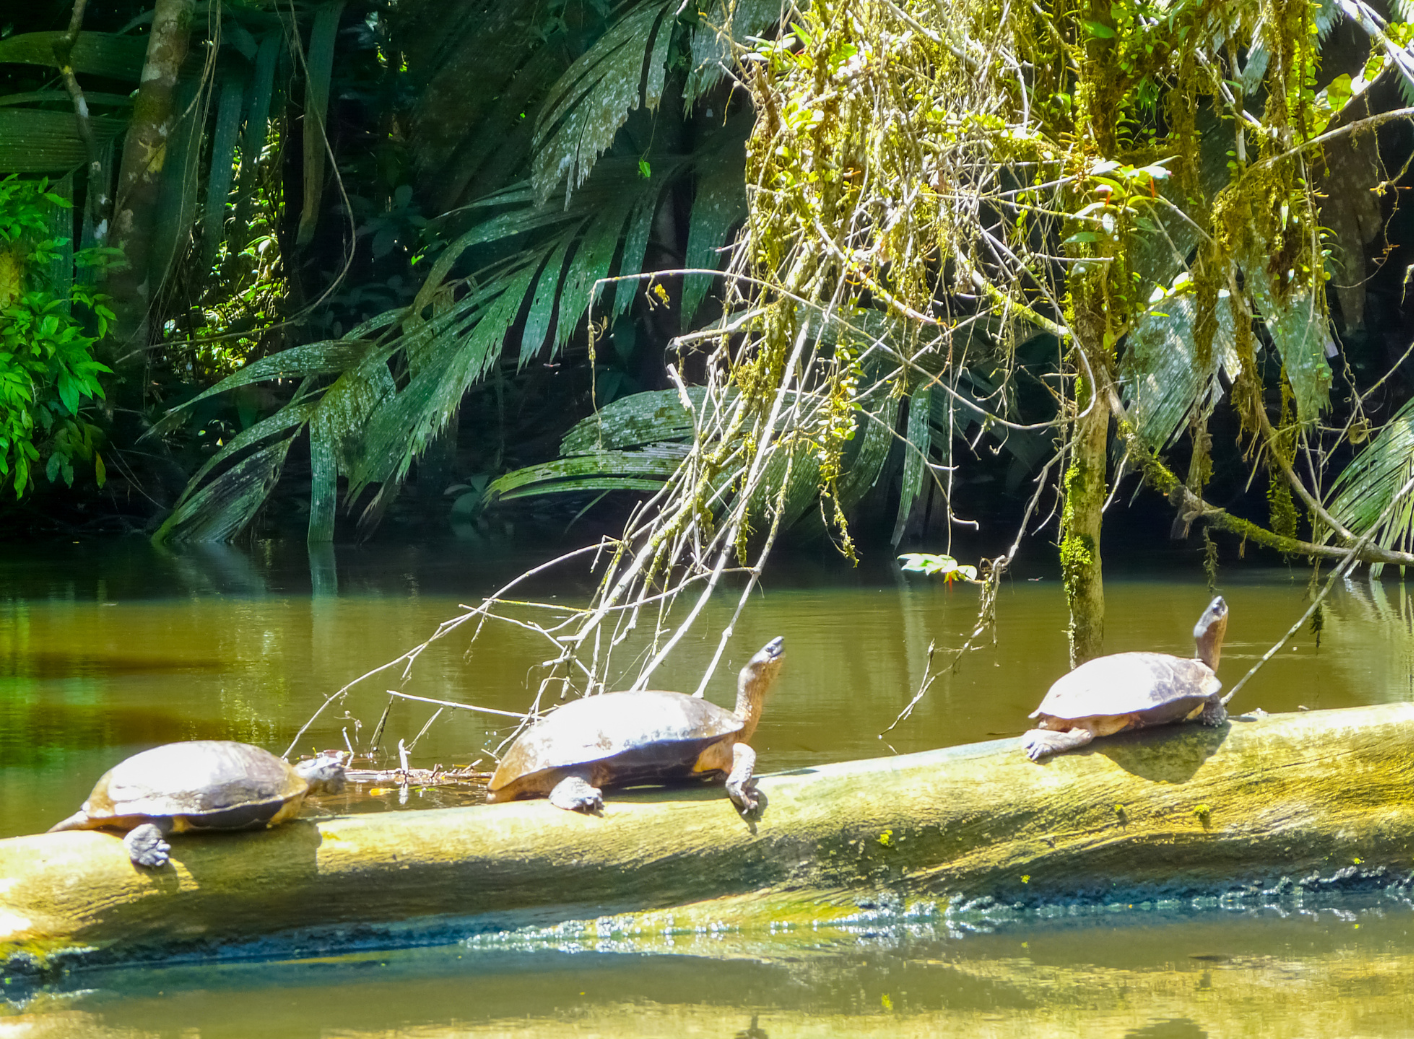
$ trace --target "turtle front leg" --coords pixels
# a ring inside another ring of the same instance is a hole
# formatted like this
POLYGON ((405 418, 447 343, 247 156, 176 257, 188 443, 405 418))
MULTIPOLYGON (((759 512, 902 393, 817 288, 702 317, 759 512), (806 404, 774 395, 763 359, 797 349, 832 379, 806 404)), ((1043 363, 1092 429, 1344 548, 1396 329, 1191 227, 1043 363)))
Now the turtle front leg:
POLYGON ((561 780, 550 792, 548 796, 550 803, 562 809, 589 812, 600 811, 603 806, 601 790, 593 786, 581 776, 571 775, 561 780))
POLYGON ((1087 744, 1094 739, 1094 733, 1087 728, 1073 728, 1068 730, 1060 731, 1045 729, 1029 729, 1021 738, 1022 748, 1031 760, 1038 761, 1044 756, 1078 748, 1087 744))
POLYGON ((759 802, 751 787, 756 756, 753 748, 743 743, 736 743, 733 747, 733 765, 725 785, 730 798, 744 813, 756 810, 759 802))
POLYGON ((1216 698, 1206 704, 1196 719, 1199 723, 1208 726, 1215 727, 1223 724, 1227 721, 1228 713, 1225 706, 1216 698))
POLYGON ((126 850, 131 860, 135 865, 152 869, 162 868, 169 862, 170 844, 163 838, 173 830, 173 820, 163 818, 140 825, 128 832, 123 841, 126 850))

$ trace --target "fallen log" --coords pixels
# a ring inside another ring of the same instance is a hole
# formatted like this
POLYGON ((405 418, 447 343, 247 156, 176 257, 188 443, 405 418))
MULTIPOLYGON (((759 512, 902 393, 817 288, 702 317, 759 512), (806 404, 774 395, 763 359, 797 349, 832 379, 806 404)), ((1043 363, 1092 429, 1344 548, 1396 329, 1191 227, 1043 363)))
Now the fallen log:
POLYGON ((0 840, 0 959, 10 971, 42 971, 67 965, 235 952, 258 955, 428 941, 619 914, 637 914, 635 929, 664 930, 827 921, 857 910, 860 895, 877 892, 952 906, 987 898, 1010 904, 1161 899, 1242 890, 1278 890, 1279 879, 1388 883, 1408 880, 1414 837, 1414 703, 1237 719, 1218 729, 1188 726, 1122 735, 1036 765, 1010 739, 896 757, 821 766, 762 778, 760 816, 743 820, 718 787, 611 793, 601 817, 564 812, 543 802, 309 819, 261 833, 175 837, 169 867, 149 872, 132 866, 115 836, 89 830, 0 840))

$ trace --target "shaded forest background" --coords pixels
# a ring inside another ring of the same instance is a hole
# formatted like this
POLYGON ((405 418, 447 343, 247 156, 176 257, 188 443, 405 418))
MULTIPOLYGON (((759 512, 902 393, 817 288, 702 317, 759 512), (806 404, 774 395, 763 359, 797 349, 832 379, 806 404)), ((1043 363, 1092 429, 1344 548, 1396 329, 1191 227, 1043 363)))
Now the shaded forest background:
MULTIPOLYGON (((10 536, 140 533, 180 539, 500 536, 513 529, 581 540, 612 531, 683 462, 694 433, 684 409, 710 360, 673 342, 734 312, 722 280, 671 272, 726 267, 748 212, 747 149, 763 118, 748 69, 768 63, 767 39, 806 55, 816 46, 802 5, 555 2, 94 3, 9 9, 0 25, 0 175, 0 312, 6 313, 3 531, 10 536)), ((920 394, 906 379, 850 402, 870 419, 846 422, 832 471, 807 479, 823 504, 790 510, 796 544, 951 546, 959 556, 993 555, 1010 539, 1039 483, 1045 489, 1030 526, 1055 542, 1066 490, 1054 460, 1073 434, 1041 427, 1074 417, 1076 362, 1043 325, 948 371, 949 393, 920 394)), ((1410 431, 1382 431, 1411 398, 1407 170, 1414 140, 1404 119, 1329 143, 1309 174, 1330 275, 1315 311, 1330 391, 1315 410, 1257 322, 1259 385, 1276 434, 1317 446, 1312 492, 1329 500, 1334 476, 1379 439, 1388 465, 1408 471, 1410 431)), ((1400 12, 1375 5, 1249 4, 1112 5, 1098 22, 1058 9, 1053 22, 1082 51, 1144 29, 1146 16, 1216 26, 1211 54, 1262 115, 1261 20, 1292 19, 1313 42, 1297 79, 1333 125, 1401 108, 1407 88, 1398 60, 1372 61, 1408 35, 1400 12)), ((1233 373, 1218 366, 1196 394, 1209 401, 1199 424, 1187 401, 1152 446, 1204 501, 1305 544, 1330 537, 1291 494, 1240 409, 1223 404, 1233 373)), ((1180 496, 1140 492, 1141 471, 1111 443, 1108 533, 1146 551, 1181 535, 1196 564, 1210 554, 1180 496)), ((1116 152, 1160 154, 1172 112, 1153 97, 1135 103, 1151 122, 1147 145, 1132 135, 1116 152)), ((1220 170, 1234 161, 1221 110, 1196 102, 1220 170)), ((1167 368, 1134 348, 1128 377, 1167 383, 1167 368)), ((1158 72, 1127 89, 1182 89, 1158 72)), ((1408 521, 1381 542, 1403 547, 1408 521)), ((1245 534, 1223 556, 1245 552, 1245 534)))

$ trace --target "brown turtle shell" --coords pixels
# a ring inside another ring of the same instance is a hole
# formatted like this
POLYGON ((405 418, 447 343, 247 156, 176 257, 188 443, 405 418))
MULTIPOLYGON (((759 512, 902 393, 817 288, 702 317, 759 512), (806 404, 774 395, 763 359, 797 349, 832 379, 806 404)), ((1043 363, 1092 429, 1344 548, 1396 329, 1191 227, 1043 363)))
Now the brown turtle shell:
POLYGON ((261 748, 233 741, 190 741, 159 746, 126 759, 100 778, 82 809, 96 823, 106 818, 144 816, 154 817, 185 816, 196 826, 202 825, 203 817, 216 817, 235 809, 273 808, 305 795, 309 786, 286 761, 261 748))
POLYGON ((1148 726, 1183 719, 1214 698, 1222 687, 1213 670, 1200 660, 1150 652, 1126 652, 1097 658, 1079 666, 1056 681, 1031 717, 1048 716, 1062 720, 1138 714, 1148 726))
POLYGON ((514 783, 519 788, 532 786, 537 778, 564 769, 594 764, 596 776, 609 785, 625 785, 635 782, 661 782, 690 775, 699 755, 709 746, 740 731, 745 723, 735 713, 704 699, 666 690, 610 693, 583 698, 560 707, 521 736, 502 759, 488 787, 492 800, 501 800, 494 795, 514 783))

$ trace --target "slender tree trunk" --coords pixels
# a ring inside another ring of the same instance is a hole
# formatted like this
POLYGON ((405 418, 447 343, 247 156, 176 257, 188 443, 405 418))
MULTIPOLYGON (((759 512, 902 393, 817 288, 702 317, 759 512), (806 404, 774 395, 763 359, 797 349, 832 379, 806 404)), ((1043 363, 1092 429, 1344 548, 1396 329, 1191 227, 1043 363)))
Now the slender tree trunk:
MULTIPOLYGON (((1100 654, 1104 632, 1104 602, 1101 553, 1102 511, 1108 488, 1106 472, 1110 411, 1107 398, 1082 378, 1077 396, 1082 415, 1075 424, 1070 466, 1065 475, 1061 554, 1063 581, 1071 618, 1069 633, 1071 667, 1075 667, 1100 654)), ((1092 368, 1104 363, 1104 358, 1096 357, 1091 360, 1092 368)))
POLYGON ((150 262, 161 178, 172 130, 180 113, 174 111, 174 88, 188 48, 189 26, 195 0, 156 0, 152 27, 141 80, 125 142, 119 174, 112 229, 112 244, 124 250, 129 265, 110 276, 108 287, 113 296, 118 320, 116 357, 145 344, 148 310, 154 290, 150 262))
MULTIPOLYGON (((1107 388, 1112 375, 1117 325, 1122 324, 1128 286, 1115 241, 1100 235, 1098 241, 1071 247, 1078 262, 1067 271, 1068 315, 1077 372, 1075 396, 1079 414, 1072 429, 1071 462, 1064 479, 1061 556, 1063 579, 1071 619, 1069 635, 1071 668, 1101 654, 1104 632, 1104 603, 1101 554, 1102 511, 1107 494, 1107 449, 1111 410, 1107 388)), ((1085 45, 1076 88, 1077 119, 1097 157, 1113 156, 1118 152, 1116 116, 1123 90, 1116 73, 1113 30, 1091 33, 1085 45)), ((1090 24, 1111 27, 1114 19, 1107 0, 1088 0, 1090 24)), ((1095 200, 1082 178, 1075 201, 1080 204, 1095 200)))

